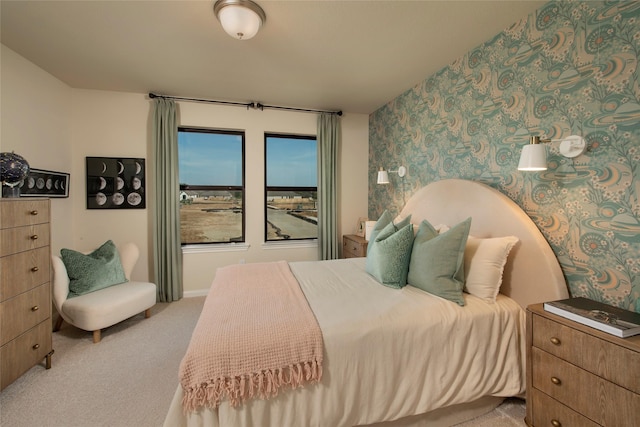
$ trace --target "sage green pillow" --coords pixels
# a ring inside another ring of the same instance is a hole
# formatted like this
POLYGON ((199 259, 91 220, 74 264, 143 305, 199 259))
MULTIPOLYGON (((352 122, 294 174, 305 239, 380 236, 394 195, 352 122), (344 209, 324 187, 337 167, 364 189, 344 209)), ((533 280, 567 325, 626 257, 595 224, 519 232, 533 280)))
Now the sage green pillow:
POLYGON ((79 296, 101 289, 118 284, 123 283, 127 281, 117 249, 113 242, 110 240, 89 254, 85 254, 69 249, 61 249, 61 258, 67 270, 67 274, 70 280, 68 298, 79 296))
POLYGON ((386 286, 394 288, 403 288, 407 283, 407 276, 411 251, 414 237, 413 229, 413 225, 403 220, 402 222, 406 223, 402 228, 398 229, 392 222, 388 224, 379 232, 374 240, 369 243, 370 250, 367 255, 365 270, 374 277, 377 281, 386 286))
POLYGON ((392 223, 393 218, 392 217, 388 210, 385 210, 376 222, 370 234, 369 239, 369 244, 367 248, 367 255, 372 247, 372 244, 375 240, 377 236, 388 224, 392 223))
POLYGON ((409 265, 408 278, 408 284, 430 293, 464 306, 465 302, 463 297, 464 277, 464 253, 471 223, 471 217, 440 235, 427 220, 423 220, 415 237, 409 265))

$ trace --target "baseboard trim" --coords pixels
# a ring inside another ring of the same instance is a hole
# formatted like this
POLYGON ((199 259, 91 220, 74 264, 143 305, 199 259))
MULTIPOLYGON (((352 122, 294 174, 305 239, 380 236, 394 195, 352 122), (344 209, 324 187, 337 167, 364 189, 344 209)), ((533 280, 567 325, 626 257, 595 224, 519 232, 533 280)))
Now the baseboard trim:
POLYGON ((209 293, 209 289, 200 289, 202 290, 184 291, 183 294, 183 298, 189 298, 205 296, 209 293))

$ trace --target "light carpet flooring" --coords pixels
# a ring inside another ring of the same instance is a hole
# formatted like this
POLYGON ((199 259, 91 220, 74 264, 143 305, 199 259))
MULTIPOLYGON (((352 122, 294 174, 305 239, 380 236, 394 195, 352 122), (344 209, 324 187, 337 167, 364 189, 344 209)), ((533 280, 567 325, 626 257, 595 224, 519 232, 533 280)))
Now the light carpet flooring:
MULTIPOLYGON (((65 323, 60 331, 53 334, 54 353, 50 370, 44 369, 44 363, 37 365, 0 393, 0 425, 10 427, 37 426, 50 427, 154 427, 162 425, 178 383, 178 368, 203 305, 204 297, 182 299, 171 304, 159 303, 152 310, 152 316, 148 319, 138 315, 103 331, 101 343, 92 344, 92 333, 79 330, 65 323)), ((508 399, 491 413, 459 425, 485 427, 524 427, 525 406, 520 399, 508 399)))

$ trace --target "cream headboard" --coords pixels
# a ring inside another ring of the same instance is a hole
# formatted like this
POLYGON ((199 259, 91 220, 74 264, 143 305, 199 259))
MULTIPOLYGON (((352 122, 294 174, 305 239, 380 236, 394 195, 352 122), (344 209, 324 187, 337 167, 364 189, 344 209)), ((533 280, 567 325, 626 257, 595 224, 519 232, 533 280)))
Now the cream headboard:
POLYGON ((418 224, 425 218, 433 225, 444 224, 452 226, 472 216, 471 234, 477 237, 496 237, 514 235, 521 240, 511 252, 503 276, 503 282, 500 292, 513 298, 524 308, 530 304, 560 299, 569 298, 567 287, 558 261, 548 243, 535 224, 517 204, 500 192, 482 183, 458 179, 450 179, 434 182, 424 187, 414 194, 405 206, 399 216, 403 218, 411 214, 411 223, 418 224))

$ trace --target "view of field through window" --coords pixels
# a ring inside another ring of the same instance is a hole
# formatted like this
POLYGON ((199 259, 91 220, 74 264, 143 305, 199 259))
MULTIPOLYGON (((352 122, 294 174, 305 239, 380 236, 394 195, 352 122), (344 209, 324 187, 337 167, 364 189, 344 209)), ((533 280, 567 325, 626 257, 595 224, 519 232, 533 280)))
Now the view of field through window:
MULTIPOLYGON (((180 128, 178 134, 180 221, 181 241, 183 245, 197 244, 245 242, 244 219, 244 133, 240 131, 223 131, 193 128, 180 128)), ((265 134, 265 241, 316 239, 318 234, 317 199, 317 144, 314 136, 265 134)))
POLYGON ((244 242, 244 132, 216 131, 201 129, 179 129, 178 135, 180 219, 181 243, 189 244, 244 242))
POLYGON ((269 134, 265 136, 266 206, 266 241, 316 239, 318 234, 317 161, 317 145, 315 137, 269 134))

